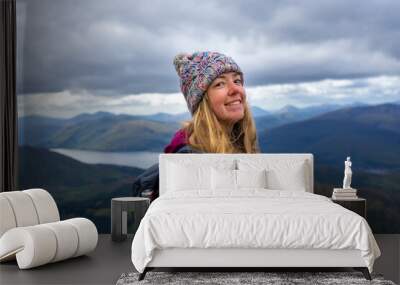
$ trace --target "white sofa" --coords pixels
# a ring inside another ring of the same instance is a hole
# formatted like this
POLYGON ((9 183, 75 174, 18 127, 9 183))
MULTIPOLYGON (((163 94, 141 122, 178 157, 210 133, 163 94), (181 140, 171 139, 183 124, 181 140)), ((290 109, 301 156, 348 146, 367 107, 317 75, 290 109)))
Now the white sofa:
POLYGON ((16 259, 20 269, 27 269, 62 260, 83 255, 95 249, 98 239, 98 233, 94 224, 89 220, 85 218, 75 218, 61 221, 56 203, 52 197, 46 190, 40 189, 28 189, 30 190, 5 192, 0 193, 0 262, 16 259))

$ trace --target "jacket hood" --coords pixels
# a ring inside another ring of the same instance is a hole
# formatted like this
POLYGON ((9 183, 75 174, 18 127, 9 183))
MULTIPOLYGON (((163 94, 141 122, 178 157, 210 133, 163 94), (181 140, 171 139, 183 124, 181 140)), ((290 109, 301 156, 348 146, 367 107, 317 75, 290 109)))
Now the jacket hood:
POLYGON ((164 153, 175 153, 178 151, 187 144, 187 138, 186 133, 183 129, 179 129, 174 135, 171 141, 164 149, 164 153))

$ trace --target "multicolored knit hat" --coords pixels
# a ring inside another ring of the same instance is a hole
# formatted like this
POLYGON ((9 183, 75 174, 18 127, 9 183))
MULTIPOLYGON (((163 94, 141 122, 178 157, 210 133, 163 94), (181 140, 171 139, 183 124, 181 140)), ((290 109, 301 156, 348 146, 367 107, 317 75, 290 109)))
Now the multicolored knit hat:
POLYGON ((243 81, 243 74, 240 68, 233 60, 233 59, 217 52, 210 52, 196 52, 192 54, 178 54, 174 59, 174 65, 180 79, 181 90, 187 102, 187 105, 192 116, 197 109, 197 108, 205 93, 212 81, 224 73, 231 72, 237 72, 241 74, 243 81))

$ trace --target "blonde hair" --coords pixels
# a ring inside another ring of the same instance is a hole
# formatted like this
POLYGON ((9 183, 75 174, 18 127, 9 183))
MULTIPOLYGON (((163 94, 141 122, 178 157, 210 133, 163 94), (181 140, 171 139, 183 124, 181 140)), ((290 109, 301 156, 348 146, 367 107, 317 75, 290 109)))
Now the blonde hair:
POLYGON ((244 117, 239 121, 234 124, 231 131, 223 123, 219 121, 215 114, 212 110, 206 92, 191 120, 183 123, 183 128, 186 132, 187 136, 187 142, 189 146, 202 152, 211 153, 255 153, 259 152, 255 124, 250 111, 247 101, 244 101, 244 117))

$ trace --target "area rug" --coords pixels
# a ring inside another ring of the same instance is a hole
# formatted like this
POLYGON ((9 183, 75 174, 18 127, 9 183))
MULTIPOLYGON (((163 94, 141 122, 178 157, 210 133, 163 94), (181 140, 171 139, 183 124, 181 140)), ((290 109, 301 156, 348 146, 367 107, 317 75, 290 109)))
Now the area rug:
POLYGON ((174 285, 193 284, 221 284, 225 285, 240 284, 263 284, 272 285, 313 284, 341 285, 354 284, 363 284, 396 285, 392 281, 386 280, 380 275, 372 275, 373 281, 366 280, 361 272, 148 272, 144 280, 138 281, 139 273, 130 273, 122 274, 116 283, 117 285, 156 284, 170 284, 174 285))

